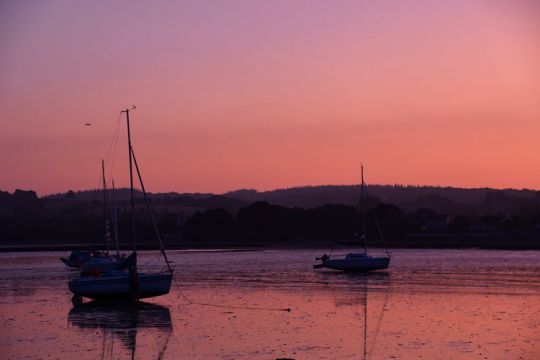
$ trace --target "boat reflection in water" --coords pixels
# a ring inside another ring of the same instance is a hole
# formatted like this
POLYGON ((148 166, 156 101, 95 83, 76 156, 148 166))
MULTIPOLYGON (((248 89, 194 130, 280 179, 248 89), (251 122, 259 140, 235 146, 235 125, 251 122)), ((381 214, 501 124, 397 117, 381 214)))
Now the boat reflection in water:
POLYGON ((68 323, 73 327, 84 330, 100 329, 103 336, 103 345, 101 358, 119 358, 118 349, 114 350, 114 341, 117 337, 130 354, 132 359, 135 359, 138 338, 144 333, 145 337, 149 337, 151 346, 144 346, 143 354, 138 354, 140 358, 162 358, 172 332, 172 326, 170 312, 167 307, 143 302, 139 302, 127 305, 123 303, 101 303, 94 301, 74 306, 68 314, 68 323))
POLYGON ((354 308, 357 316, 358 334, 360 343, 359 354, 361 359, 365 360, 376 358, 377 354, 377 338, 384 322, 384 315, 390 295, 390 290, 391 276, 388 272, 370 273, 340 273, 329 271, 319 274, 334 287, 339 287, 331 290, 336 308, 354 308))

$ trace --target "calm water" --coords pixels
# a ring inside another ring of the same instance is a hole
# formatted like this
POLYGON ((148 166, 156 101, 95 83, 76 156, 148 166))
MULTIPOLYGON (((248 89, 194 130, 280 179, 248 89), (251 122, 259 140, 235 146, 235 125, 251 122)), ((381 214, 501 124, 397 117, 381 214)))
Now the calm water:
MULTIPOLYGON (((329 272, 317 272, 312 269, 313 259, 322 253, 317 250, 273 250, 252 252, 168 252, 175 266, 177 284, 167 296, 151 299, 136 307, 118 307, 98 305, 90 302, 74 308, 66 281, 73 273, 57 260, 66 253, 0 253, 0 358, 15 359, 120 359, 124 358, 151 359, 272 359, 276 358, 321 359, 540 359, 540 251, 439 250, 394 250, 390 271, 367 275, 352 275, 329 272), (278 310, 290 307, 290 312, 278 310)), ((153 263, 157 253, 143 252, 143 262, 153 263)))

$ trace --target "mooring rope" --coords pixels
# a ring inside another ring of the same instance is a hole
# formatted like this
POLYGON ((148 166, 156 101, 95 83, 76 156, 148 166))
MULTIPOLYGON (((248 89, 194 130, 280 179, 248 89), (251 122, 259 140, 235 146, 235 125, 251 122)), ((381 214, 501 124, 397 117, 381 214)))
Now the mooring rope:
POLYGON ((172 279, 179 293, 178 298, 182 297, 187 303, 195 305, 208 306, 222 308, 236 309, 249 310, 274 311, 280 311, 291 312, 291 308, 274 308, 258 307, 244 306, 224 305, 220 304, 208 303, 194 301, 188 298, 182 290, 176 281, 176 279, 172 279))

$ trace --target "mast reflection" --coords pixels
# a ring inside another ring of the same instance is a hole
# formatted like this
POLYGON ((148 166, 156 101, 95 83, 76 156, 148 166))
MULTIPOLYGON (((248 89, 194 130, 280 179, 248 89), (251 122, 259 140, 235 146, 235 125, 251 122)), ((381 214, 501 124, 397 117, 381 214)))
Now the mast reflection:
POLYGON ((358 354, 362 360, 367 360, 375 357, 375 353, 377 348, 377 338, 384 321, 384 315, 391 291, 391 275, 387 272, 357 273, 342 273, 329 271, 321 274, 321 277, 327 281, 333 297, 336 308, 352 308, 357 309, 356 313, 360 321, 359 326, 361 342, 358 354))
POLYGON ((100 303, 94 301, 74 306, 68 314, 68 322, 70 326, 80 329, 100 329, 103 336, 103 345, 101 358, 113 358, 113 351, 114 339, 118 338, 126 349, 130 351, 132 360, 135 358, 137 343, 137 334, 139 331, 148 330, 152 332, 158 332, 166 335, 164 342, 160 347, 156 340, 164 338, 158 334, 155 342, 159 347, 158 353, 154 357, 150 354, 144 354, 143 358, 161 358, 167 346, 172 330, 172 323, 169 309, 164 306, 141 302, 130 304, 100 303))

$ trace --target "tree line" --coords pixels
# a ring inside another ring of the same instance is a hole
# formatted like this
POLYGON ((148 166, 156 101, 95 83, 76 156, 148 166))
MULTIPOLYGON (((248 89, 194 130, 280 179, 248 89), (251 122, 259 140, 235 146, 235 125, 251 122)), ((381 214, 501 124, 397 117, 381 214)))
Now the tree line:
MULTIPOLYGON (((184 195, 176 204, 174 197, 152 199, 159 228, 168 245, 173 247, 192 246, 232 246, 283 245, 294 244, 306 246, 328 244, 339 241, 351 244, 360 242, 359 235, 362 230, 362 213, 358 206, 342 204, 328 204, 310 208, 282 206, 259 200, 249 204, 235 202, 233 206, 219 206, 228 204, 225 198, 216 197, 199 199, 204 206, 185 212, 185 205, 192 209, 198 199, 186 199, 184 195)), ((369 244, 373 246, 383 246, 383 241, 377 235, 376 216, 386 240, 391 247, 446 247, 479 246, 510 247, 514 246, 532 248, 539 247, 540 231, 540 202, 528 202, 516 207, 513 213, 501 212, 493 214, 470 215, 449 215, 427 208, 405 211, 396 205, 380 202, 376 197, 369 197, 367 203, 366 221, 369 244)), ((12 194, 0 191, 0 243, 5 244, 71 243, 103 245, 106 230, 105 221, 110 218, 112 209, 97 200, 82 200, 71 194, 62 198, 41 199, 34 192, 17 190, 12 194)), ((141 198, 136 198, 136 232, 139 243, 151 243, 154 237, 153 228, 141 198)), ((131 220, 128 201, 120 201, 117 210, 119 238, 122 245, 129 246, 131 239, 131 220)), ((507 196, 489 195, 486 201, 495 203, 500 200, 507 201, 507 196)), ((112 224, 109 219, 109 231, 113 232, 112 224)))

